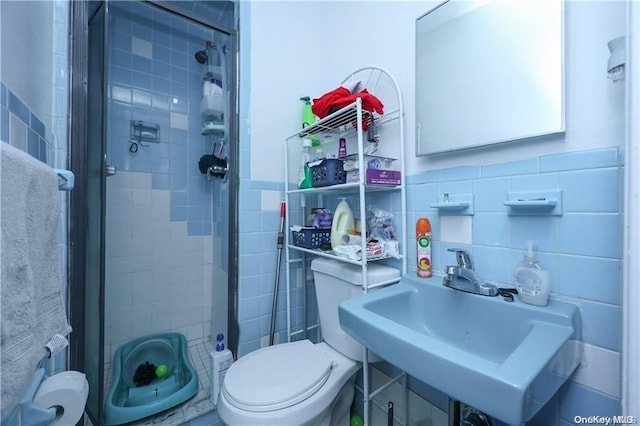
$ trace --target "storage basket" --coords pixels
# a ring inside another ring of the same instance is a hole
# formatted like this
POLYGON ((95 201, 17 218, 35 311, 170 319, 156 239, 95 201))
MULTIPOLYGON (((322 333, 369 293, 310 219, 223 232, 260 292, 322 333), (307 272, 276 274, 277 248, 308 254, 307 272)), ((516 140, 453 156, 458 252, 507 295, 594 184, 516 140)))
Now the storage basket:
POLYGON ((326 245, 330 249, 330 241, 331 229, 307 228, 303 228, 298 231, 292 230, 293 242, 295 246, 311 249, 321 248, 326 245))
POLYGON ((343 160, 337 159, 325 159, 318 165, 316 165, 311 168, 312 174, 312 187, 321 187, 346 183, 346 174, 343 169, 343 160))

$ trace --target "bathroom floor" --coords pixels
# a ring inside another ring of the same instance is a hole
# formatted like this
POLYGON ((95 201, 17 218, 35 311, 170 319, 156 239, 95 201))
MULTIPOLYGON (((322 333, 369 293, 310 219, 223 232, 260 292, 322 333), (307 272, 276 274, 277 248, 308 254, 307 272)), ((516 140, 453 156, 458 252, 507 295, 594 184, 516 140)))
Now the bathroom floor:
MULTIPOLYGON (((160 424, 164 426, 173 426, 178 425, 200 416, 213 410, 215 406, 209 401, 210 387, 210 368, 209 353, 213 351, 213 345, 209 339, 202 339, 187 343, 190 360, 198 375, 199 387, 198 393, 191 399, 181 405, 146 418, 134 423, 128 425, 153 425, 160 424)), ((111 374, 111 363, 105 366, 105 396, 109 391, 112 379, 111 374)))

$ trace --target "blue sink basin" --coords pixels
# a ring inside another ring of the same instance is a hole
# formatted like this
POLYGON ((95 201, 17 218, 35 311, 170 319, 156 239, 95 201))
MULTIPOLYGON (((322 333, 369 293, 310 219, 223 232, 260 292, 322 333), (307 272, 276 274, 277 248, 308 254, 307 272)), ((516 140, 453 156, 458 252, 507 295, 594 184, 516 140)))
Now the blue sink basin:
POLYGON ((488 297, 471 294, 444 287, 439 277, 427 280, 405 275, 398 284, 345 301, 339 305, 340 326, 356 340, 413 377, 438 389, 454 399, 459 400, 511 425, 518 425, 531 419, 552 397, 580 363, 582 356, 582 324, 578 306, 552 299, 545 308, 524 304, 517 300, 511 304, 500 297, 488 297))

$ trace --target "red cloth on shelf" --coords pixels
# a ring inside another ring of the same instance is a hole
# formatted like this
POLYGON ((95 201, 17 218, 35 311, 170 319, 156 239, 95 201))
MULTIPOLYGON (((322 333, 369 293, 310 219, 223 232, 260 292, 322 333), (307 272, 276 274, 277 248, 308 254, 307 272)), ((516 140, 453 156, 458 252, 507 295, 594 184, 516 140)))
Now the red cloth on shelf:
MULTIPOLYGON (((362 106, 364 110, 371 112, 375 112, 381 115, 383 114, 383 105, 379 99, 365 89, 358 93, 351 93, 346 87, 339 87, 323 95, 319 98, 313 99, 312 110, 314 114, 320 118, 323 118, 335 111, 352 103, 359 97, 362 99, 362 106)), ((369 120, 363 120, 363 130, 367 130, 369 120)))

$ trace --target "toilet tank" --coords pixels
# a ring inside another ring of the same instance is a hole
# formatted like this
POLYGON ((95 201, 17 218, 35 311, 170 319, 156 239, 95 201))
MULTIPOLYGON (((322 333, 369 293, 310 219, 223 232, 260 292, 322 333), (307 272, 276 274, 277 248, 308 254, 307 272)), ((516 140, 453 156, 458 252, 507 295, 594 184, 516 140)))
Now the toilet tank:
MULTIPOLYGON (((363 272, 361 266, 350 264, 327 258, 317 258, 310 262, 314 277, 320 324, 322 332, 323 340, 333 348, 353 360, 362 361, 362 346, 342 330, 339 323, 338 306, 341 302, 363 294, 363 272)), ((382 283, 394 283, 399 281, 401 275, 399 270, 387 266, 368 263, 367 268, 367 281, 369 286, 382 283)), ((370 361, 374 362, 378 360, 370 357, 370 361)))

